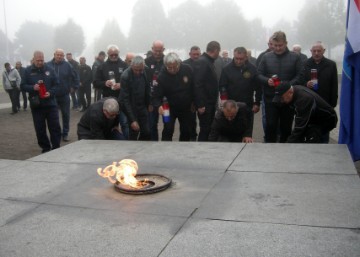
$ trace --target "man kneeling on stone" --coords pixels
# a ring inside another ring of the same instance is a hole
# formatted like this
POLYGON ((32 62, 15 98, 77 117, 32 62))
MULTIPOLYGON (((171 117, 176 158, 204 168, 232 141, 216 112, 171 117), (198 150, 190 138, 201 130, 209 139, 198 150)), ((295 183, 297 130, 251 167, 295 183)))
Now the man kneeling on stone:
POLYGON ((237 102, 232 100, 228 100, 223 104, 223 108, 218 110, 215 115, 214 121, 213 121, 209 137, 209 141, 220 142, 237 142, 252 143, 251 131, 248 118, 247 111, 247 107, 245 103, 237 102))
POLYGON ((325 143, 325 135, 334 128, 335 128, 338 120, 335 110, 322 98, 315 92, 306 87, 299 85, 292 86, 288 83, 281 83, 275 90, 275 95, 273 101, 276 104, 291 104, 295 110, 295 125, 290 136, 288 137, 287 142, 290 143, 325 143))
POLYGON ((123 135, 119 126, 119 105, 117 100, 111 97, 106 97, 93 104, 88 108, 81 118, 77 126, 78 140, 85 139, 115 140, 124 140, 125 138, 123 135))

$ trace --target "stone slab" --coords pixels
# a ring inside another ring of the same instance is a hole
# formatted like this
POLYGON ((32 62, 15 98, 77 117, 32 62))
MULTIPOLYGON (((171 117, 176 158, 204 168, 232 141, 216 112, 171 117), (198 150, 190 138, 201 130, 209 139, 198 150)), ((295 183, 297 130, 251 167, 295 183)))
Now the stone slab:
POLYGON ((156 215, 142 215, 134 213, 131 215, 117 211, 109 211, 59 206, 44 205, 40 207, 8 225, 0 227, 0 256, 12 257, 27 256, 47 257, 68 256, 142 256, 146 257, 158 255, 185 222, 184 218, 156 215))
POLYGON ((115 190, 114 186, 108 180, 101 177, 96 173, 96 166, 94 166, 88 171, 92 170, 91 178, 76 186, 65 190, 59 195, 50 200, 48 203, 58 205, 63 205, 87 208, 94 208, 108 210, 117 210, 129 213, 141 213, 187 217, 197 208, 214 185, 220 181, 223 175, 216 170, 197 170, 165 169, 154 168, 148 167, 143 169, 144 173, 160 174, 172 179, 172 183, 171 187, 162 192, 154 194, 142 195, 130 195, 121 193, 115 190))
POLYGON ((162 253, 159 257, 177 257, 220 256, 224 257, 243 256, 249 257, 270 256, 275 256, 279 257, 286 256, 298 257, 311 256, 335 256, 358 257, 360 252, 360 235, 359 231, 344 229, 325 228, 301 226, 293 226, 277 224, 249 223, 214 220, 190 219, 179 232, 162 253))
POLYGON ((1 208, 0 215, 0 227, 4 226, 6 224, 11 222, 15 220, 19 217, 23 215, 23 213, 29 212, 30 210, 34 209, 39 206, 39 204, 27 202, 17 201, 8 200, 0 199, 0 204, 1 208))
POLYGON ((7 169, 6 168, 12 169, 10 168, 14 166, 15 165, 24 163, 22 162, 24 161, 12 160, 0 159, 0 172, 5 172, 7 169))
POLYGON ((303 174, 265 173, 227 172, 223 178, 209 194, 195 214, 195 217, 202 218, 230 220, 245 222, 259 222, 315 226, 355 228, 360 228, 360 178, 356 175, 337 175, 303 174))
POLYGON ((235 171, 272 172, 295 173, 311 173, 334 174, 357 174, 357 173, 346 145, 326 144, 308 145, 310 144, 265 144, 255 143, 253 144, 247 144, 239 156, 231 165, 228 169, 235 171))

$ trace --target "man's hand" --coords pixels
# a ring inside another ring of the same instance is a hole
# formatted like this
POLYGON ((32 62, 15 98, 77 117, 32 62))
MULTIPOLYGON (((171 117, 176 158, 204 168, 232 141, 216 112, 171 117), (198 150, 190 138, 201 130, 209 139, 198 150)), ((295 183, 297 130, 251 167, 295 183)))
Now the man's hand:
POLYGON ((205 113, 206 108, 204 107, 200 107, 202 108, 198 108, 198 113, 201 114, 205 113))
POLYGON ((275 86, 274 82, 272 78, 269 78, 268 80, 268 84, 270 87, 274 87, 275 86))
POLYGON ((165 114, 164 113, 163 107, 161 105, 158 109, 158 113, 161 115, 165 114))
POLYGON ((311 80, 308 81, 306 86, 311 89, 313 89, 314 85, 313 81, 311 80))
POLYGON ((242 142, 245 143, 253 143, 253 141, 252 137, 243 137, 242 142))
POLYGON ((153 112, 153 107, 154 106, 150 105, 148 107, 148 112, 153 112))
POLYGON ((259 112, 260 108, 260 106, 256 104, 254 104, 252 109, 253 113, 255 113, 259 112))
POLYGON ((137 121, 133 121, 130 126, 132 130, 137 131, 141 130, 140 129, 139 125, 137 121))
POLYGON ((50 96, 50 92, 47 91, 44 95, 45 98, 49 98, 50 96))
POLYGON ((35 84, 33 87, 34 91, 39 91, 40 87, 39 84, 35 84))

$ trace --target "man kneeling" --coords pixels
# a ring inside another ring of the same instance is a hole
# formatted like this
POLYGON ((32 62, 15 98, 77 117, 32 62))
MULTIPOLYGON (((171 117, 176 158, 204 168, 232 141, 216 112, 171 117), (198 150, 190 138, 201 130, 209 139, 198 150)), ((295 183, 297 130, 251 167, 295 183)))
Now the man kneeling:
POLYGON ((79 140, 83 139, 118 140, 124 140, 125 138, 121 132, 119 125, 119 105, 117 100, 113 98, 109 97, 108 98, 104 98, 93 104, 88 108, 81 118, 77 126, 78 127, 77 132, 79 140))
POLYGON ((209 141, 222 142, 237 142, 252 143, 251 130, 249 123, 246 104, 244 103, 236 102, 232 100, 228 100, 223 104, 223 108, 216 112, 214 120, 212 124, 210 133, 209 137, 209 141))

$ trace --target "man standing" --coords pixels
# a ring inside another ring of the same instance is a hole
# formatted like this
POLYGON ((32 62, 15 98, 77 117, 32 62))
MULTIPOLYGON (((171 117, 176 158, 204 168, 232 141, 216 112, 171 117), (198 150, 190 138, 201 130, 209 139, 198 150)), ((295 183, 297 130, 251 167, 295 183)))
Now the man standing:
MULTIPOLYGON (((187 64, 191 66, 194 72, 195 68, 195 61, 200 58, 201 52, 201 51, 199 47, 197 46, 192 46, 190 50, 189 55, 190 58, 182 62, 185 64, 187 64)), ((196 112, 195 108, 192 112, 192 116, 191 135, 191 141, 196 141, 198 136, 197 131, 196 112)))
MULTIPOLYGON (((119 56, 120 52, 118 46, 114 45, 110 45, 107 51, 108 59, 101 65, 97 69, 94 85, 95 88, 100 88, 102 91, 103 97, 114 97, 115 99, 119 99, 120 91, 121 87, 120 80, 122 73, 127 69, 127 65, 119 56)), ((120 123, 122 131, 127 140, 129 133, 129 129, 127 120, 126 116, 122 111, 119 114, 120 123)))
MULTIPOLYGON (((76 87, 73 92, 72 90, 70 93, 73 105, 72 109, 75 110, 76 110, 80 107, 79 105, 79 101, 76 87)), ((72 65, 74 69, 78 74, 79 76, 79 63, 75 60, 73 59, 72 54, 73 53, 66 53, 66 58, 68 62, 72 65)))
POLYGON ((289 143, 324 143, 323 138, 324 134, 328 134, 332 129, 336 127, 337 121, 337 115, 335 111, 327 102, 311 89, 304 87, 300 85, 292 86, 287 82, 280 84, 275 90, 275 95, 272 101, 276 104, 282 103, 288 105, 292 105, 295 110, 295 124, 291 134, 286 141, 289 143))
MULTIPOLYGON (((150 56, 145 59, 145 65, 150 68, 147 71, 147 76, 150 81, 151 95, 154 91, 154 88, 156 88, 158 84, 158 78, 160 71, 164 64, 163 60, 164 58, 164 50, 165 50, 163 42, 159 40, 155 40, 151 48, 152 52, 150 56)), ((158 127, 159 119, 159 109, 158 111, 159 106, 151 106, 149 114, 149 118, 151 138, 152 141, 158 141, 159 139, 158 127)))
POLYGON ((72 65, 64 60, 64 51, 61 49, 56 49, 53 59, 47 63, 54 71, 59 80, 59 87, 56 91, 56 101, 61 112, 62 116, 62 133, 63 141, 67 142, 69 140, 68 136, 70 127, 70 98, 69 93, 74 92, 78 89, 79 85, 79 79, 78 74, 75 70, 72 65))
POLYGON ((211 127, 211 131, 209 137, 209 141, 218 142, 237 142, 252 143, 253 141, 251 136, 251 132, 248 125, 247 110, 247 106, 243 103, 237 103, 232 100, 228 100, 224 102, 223 108, 217 111, 213 122, 211 127))
POLYGON ((300 56, 301 62, 304 64, 307 60, 308 59, 306 55, 301 52, 301 45, 297 44, 296 44, 294 45, 293 46, 292 51, 296 53, 300 56))
POLYGON ((12 105, 12 113, 10 114, 16 114, 18 111, 20 107, 19 98, 20 87, 21 79, 20 75, 16 69, 12 69, 10 63, 5 63, 4 68, 5 66, 5 70, 3 72, 2 77, 2 81, 4 89, 9 95, 12 105))
POLYGON ((276 105, 272 102, 277 84, 277 80, 294 84, 298 83, 302 65, 299 55, 293 52, 290 52, 287 46, 287 42, 285 33, 281 31, 273 33, 272 40, 274 48, 272 52, 269 52, 264 55, 258 68, 260 81, 263 85, 263 89, 266 117, 266 125, 265 142, 269 143, 273 143, 277 142, 277 136, 279 128, 280 130, 280 144, 286 141, 291 132, 294 114, 293 110, 288 106, 280 106, 276 105))
POLYGON ((313 44, 311 50, 312 56, 306 62, 302 74, 301 79, 301 83, 307 87, 315 91, 327 102, 333 107, 336 107, 338 98, 338 76, 336 64, 335 62, 325 57, 324 58, 325 48, 322 42, 317 42, 313 44), (315 70, 317 75, 317 82, 311 78, 311 70, 315 70))
MULTIPOLYGON (((93 81, 94 81, 96 77, 96 73, 99 66, 104 63, 106 56, 105 52, 104 51, 100 51, 98 55, 99 56, 96 56, 95 60, 92 66, 93 81)), ((94 103, 102 98, 102 89, 100 88, 96 88, 93 84, 94 90, 94 103)))
POLYGON ((31 66, 27 67, 24 76, 24 81, 21 85, 23 91, 29 92, 29 97, 35 96, 39 96, 39 84, 42 80, 46 88, 46 92, 44 98, 40 98, 39 106, 30 106, 37 138, 38 144, 42 149, 43 153, 60 147, 61 135, 61 130, 59 120, 59 114, 55 97, 58 90, 60 88, 58 79, 54 71, 51 67, 44 63, 44 56, 43 52, 35 51, 33 57, 33 63, 31 66), (50 141, 47 135, 46 125, 50 134, 50 141))
POLYGON ((234 55, 233 60, 230 64, 223 68, 221 77, 220 82, 220 90, 225 90, 228 96, 228 99, 234 100, 236 102, 241 102, 245 103, 247 107, 248 119, 248 125, 251 132, 250 137, 252 134, 253 128, 254 114, 260 110, 260 104, 262 95, 256 67, 248 61, 247 50, 243 47, 238 47, 234 49, 234 55), (255 102, 254 99, 254 92, 255 94, 255 102))
POLYGON ((162 133, 162 141, 172 141, 176 119, 178 119, 180 126, 180 141, 190 141, 192 121, 192 109, 194 101, 194 89, 193 72, 190 66, 181 63, 180 59, 176 53, 169 53, 164 58, 164 67, 161 71, 158 78, 158 85, 154 90, 152 98, 152 102, 154 106, 159 106, 159 113, 163 115, 163 111, 161 104, 164 97, 166 97, 170 108, 170 121, 165 123, 162 133))
MULTIPOLYGON (((155 87, 157 87, 158 83, 157 79, 160 71, 163 66, 164 50, 165 50, 163 41, 157 40, 153 42, 152 49, 152 54, 145 59, 145 63, 148 68, 147 71, 147 76, 150 81, 151 91, 152 93, 155 87)), ((149 114, 150 129, 151 137, 151 141, 158 141, 158 127, 159 115, 158 110, 159 106, 151 106, 149 114)))
POLYGON ((121 78, 122 89, 120 93, 120 102, 123 110, 126 115, 129 122, 129 140, 150 140, 150 135, 149 116, 148 111, 150 104, 150 85, 144 71, 145 67, 145 63, 143 57, 139 56, 135 56, 132 60, 130 68, 126 69, 121 78))
POLYGON ((208 141, 211 125, 214 118, 216 108, 216 104, 218 99, 218 80, 215 69, 214 62, 219 56, 220 48, 220 44, 216 41, 212 41, 207 44, 206 53, 203 53, 201 57, 196 61, 195 66, 194 74, 195 90, 195 98, 200 126, 200 131, 198 141, 208 141))
MULTIPOLYGON (((15 67, 20 75, 22 81, 24 80, 25 68, 21 66, 23 65, 22 64, 19 60, 17 63, 16 61, 16 65, 15 67)), ((26 111, 27 109, 27 95, 26 91, 22 90, 21 89, 21 93, 23 98, 23 110, 26 111)))
POLYGON ((89 65, 86 64, 86 60, 85 57, 80 57, 79 73, 80 81, 80 85, 78 91, 79 100, 82 107, 81 112, 83 112, 90 106, 91 102, 91 91, 92 75, 92 71, 89 65), (86 95, 86 99, 85 101, 85 97, 86 95))
POLYGON ((119 105, 117 100, 111 97, 107 98, 104 98, 95 103, 88 108, 81 118, 77 126, 78 130, 77 129, 78 138, 79 140, 84 139, 112 140, 124 140, 124 136, 123 136, 119 127, 119 105))

